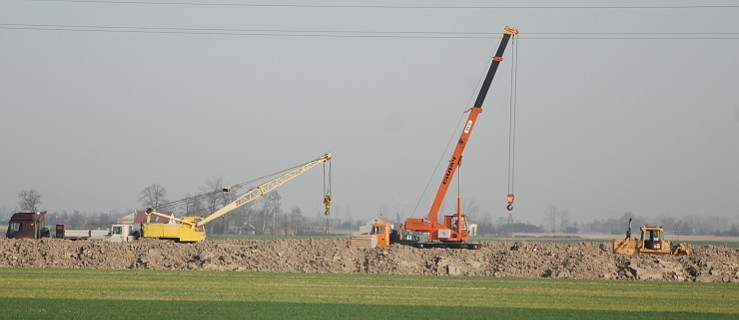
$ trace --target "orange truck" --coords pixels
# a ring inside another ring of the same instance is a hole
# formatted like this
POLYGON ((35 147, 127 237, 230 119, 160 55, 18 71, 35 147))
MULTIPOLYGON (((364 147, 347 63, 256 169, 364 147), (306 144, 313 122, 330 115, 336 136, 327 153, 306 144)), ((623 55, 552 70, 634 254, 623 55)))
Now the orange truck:
POLYGON ((389 246, 393 244, 397 244, 410 245, 423 248, 424 242, 420 242, 418 237, 407 232, 403 232, 403 234, 394 228, 392 224, 381 222, 379 222, 374 224, 368 233, 358 234, 353 234, 350 239, 350 246, 353 247, 369 248, 389 246))

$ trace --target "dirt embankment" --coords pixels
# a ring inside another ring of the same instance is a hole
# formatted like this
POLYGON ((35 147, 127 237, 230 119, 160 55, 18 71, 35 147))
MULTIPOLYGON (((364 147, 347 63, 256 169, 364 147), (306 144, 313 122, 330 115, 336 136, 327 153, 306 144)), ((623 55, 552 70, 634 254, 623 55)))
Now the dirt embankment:
POLYGON ((422 249, 404 246, 369 249, 350 248, 346 239, 323 239, 227 240, 188 244, 154 240, 141 240, 130 243, 111 243, 100 241, 74 241, 55 239, 29 240, 0 238, 0 267, 189 270, 204 270, 270 272, 392 274, 510 277, 639 280, 716 282, 739 282, 739 249, 714 246, 693 247, 694 256, 626 256, 612 254, 610 244, 590 242, 568 243, 528 242, 485 242, 480 250, 422 249))

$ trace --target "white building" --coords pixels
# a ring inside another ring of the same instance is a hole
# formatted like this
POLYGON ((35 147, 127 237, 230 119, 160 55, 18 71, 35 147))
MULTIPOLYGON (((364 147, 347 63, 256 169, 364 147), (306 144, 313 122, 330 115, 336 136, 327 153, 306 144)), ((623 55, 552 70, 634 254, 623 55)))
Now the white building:
POLYGON ((387 218, 381 215, 375 217, 371 219, 364 225, 359 227, 359 232, 362 233, 369 233, 371 230, 373 225, 377 223, 383 223, 392 224, 392 222, 387 218))

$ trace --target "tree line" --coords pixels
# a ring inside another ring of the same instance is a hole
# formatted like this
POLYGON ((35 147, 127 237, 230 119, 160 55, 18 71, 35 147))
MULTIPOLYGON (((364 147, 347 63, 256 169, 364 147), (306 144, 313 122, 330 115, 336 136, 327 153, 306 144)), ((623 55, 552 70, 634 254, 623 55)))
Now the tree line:
MULTIPOLYGON (((301 208, 296 206, 288 209, 283 208, 279 192, 273 191, 256 200, 242 206, 228 214, 206 225, 207 232, 213 234, 295 235, 323 233, 328 231, 325 227, 354 229, 363 224, 360 220, 341 219, 336 216, 330 217, 324 216, 323 212, 318 212, 312 217, 305 216, 301 208)), ((223 192, 224 186, 221 178, 209 178, 201 188, 199 195, 186 194, 178 200, 170 201, 165 187, 156 183, 147 186, 140 193, 138 199, 142 209, 151 208, 166 212, 174 212, 176 217, 191 216, 206 216, 238 198, 238 189, 233 192, 223 192)), ((66 224, 69 228, 86 229, 107 229, 120 218, 136 211, 131 209, 123 212, 113 212, 49 211, 46 215, 46 224, 50 226, 58 224, 66 224)), ((37 212, 43 197, 37 189, 20 190, 18 205, 21 211, 37 212)), ((12 213, 8 212, 8 220, 12 213)))
MULTIPOLYGON (((625 212, 617 217, 596 219, 580 223, 573 219, 567 209, 553 205, 546 208, 542 214, 542 223, 538 225, 513 219, 513 217, 481 211, 474 198, 465 203, 465 212, 471 222, 478 224, 478 235, 506 235, 512 233, 539 233, 543 232, 568 234, 581 233, 619 234, 626 232, 628 219, 632 217, 632 228, 637 228, 645 224, 662 225, 670 234, 681 235, 700 235, 739 236, 739 223, 729 223, 727 218, 694 214, 680 218, 673 217, 669 214, 663 214, 651 219, 639 216, 631 212, 625 212)), ((300 235, 325 232, 327 227, 353 231, 365 223, 361 220, 352 220, 348 209, 343 220, 337 214, 328 218, 318 212, 312 217, 306 216, 298 206, 283 210, 280 193, 274 191, 253 202, 245 205, 206 226, 208 233, 215 234, 300 235)), ((188 194, 175 201, 168 201, 166 188, 156 183, 149 185, 140 192, 139 201, 143 208, 151 208, 159 210, 175 212, 176 216, 205 216, 237 198, 237 194, 232 192, 223 192, 224 187, 222 178, 208 178, 200 190, 200 194, 195 196, 188 194)), ((124 213, 103 212, 85 213, 77 211, 48 212, 47 217, 47 225, 63 223, 72 228, 104 229, 115 223, 117 219, 135 210, 130 210, 124 213)), ((18 192, 18 206, 20 210, 36 212, 43 198, 42 194, 34 188, 18 192)), ((396 224, 402 223, 402 219, 398 213, 396 224)))
POLYGON ((668 234, 677 235, 703 235, 726 236, 739 236, 739 223, 730 223, 728 218, 695 214, 677 218, 669 214, 663 214, 650 218, 634 214, 633 212, 626 212, 615 217, 594 219, 589 222, 579 222, 572 218, 568 210, 552 205, 543 210, 541 224, 537 225, 521 222, 498 214, 497 217, 489 213, 478 214, 474 209, 475 220, 471 215, 471 221, 478 221, 478 234, 503 235, 510 232, 529 233, 554 233, 569 234, 584 233, 607 234, 625 234, 628 227, 629 218, 632 218, 632 230, 636 230, 644 224, 663 226, 668 234))
MULTIPOLYGON (((309 218, 305 216, 302 209, 296 206, 288 209, 283 208, 281 201, 282 197, 278 191, 273 191, 252 202, 238 208, 206 225, 206 232, 213 234, 246 234, 269 235, 300 235, 327 232, 326 225, 337 227, 356 227, 349 218, 349 223, 336 218, 332 219, 328 217, 318 218, 309 218)), ((207 216, 223 206, 236 200, 239 196, 239 190, 232 190, 223 184, 223 179, 219 177, 207 178, 204 185, 199 189, 200 193, 196 195, 186 194, 178 200, 168 201, 166 188, 156 183, 146 187, 140 194, 139 201, 143 208, 151 208, 161 211, 176 212, 178 216, 207 216)))

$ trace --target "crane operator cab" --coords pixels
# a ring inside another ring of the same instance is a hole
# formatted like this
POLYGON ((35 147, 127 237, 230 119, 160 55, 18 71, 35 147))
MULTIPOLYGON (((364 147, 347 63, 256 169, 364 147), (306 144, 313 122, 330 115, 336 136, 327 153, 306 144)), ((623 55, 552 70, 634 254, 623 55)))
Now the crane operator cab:
POLYGON ((646 230, 647 236, 644 245, 646 249, 655 250, 657 250, 661 249, 661 232, 658 230, 646 230))
POLYGON ((371 228, 370 234, 376 236, 378 246, 388 246, 396 241, 391 241, 391 235, 394 239, 397 235, 397 231, 393 229, 392 224, 382 223, 377 223, 371 228), (394 231, 395 235, 392 234, 394 231))
MULTIPOLYGON (((451 224, 450 225, 452 230, 457 230, 459 220, 457 215, 450 215, 444 217, 449 217, 451 224)), ((461 219, 461 230, 468 230, 468 226, 466 217, 463 215, 461 219)))

